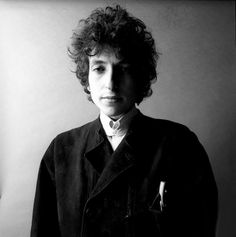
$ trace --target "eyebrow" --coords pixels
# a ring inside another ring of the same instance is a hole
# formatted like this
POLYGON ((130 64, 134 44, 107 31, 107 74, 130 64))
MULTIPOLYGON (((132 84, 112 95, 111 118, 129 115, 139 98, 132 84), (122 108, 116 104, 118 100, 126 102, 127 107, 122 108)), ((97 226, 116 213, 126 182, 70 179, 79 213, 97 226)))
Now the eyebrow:
POLYGON ((102 60, 91 60, 91 64, 106 64, 106 62, 102 60))
MULTIPOLYGON (((92 59, 91 62, 91 66, 94 65, 108 64, 106 63, 108 62, 100 59, 99 59, 92 59)), ((117 65, 119 65, 130 66, 130 62, 129 64, 126 60, 122 60, 118 62, 117 65)))

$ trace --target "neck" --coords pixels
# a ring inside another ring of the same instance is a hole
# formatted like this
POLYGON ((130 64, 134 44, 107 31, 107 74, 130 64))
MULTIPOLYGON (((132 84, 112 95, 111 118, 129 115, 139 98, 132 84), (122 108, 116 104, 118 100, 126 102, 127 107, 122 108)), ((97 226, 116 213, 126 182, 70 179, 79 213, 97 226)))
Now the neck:
POLYGON ((120 119, 136 107, 134 106, 130 108, 129 108, 126 112, 116 116, 107 116, 114 121, 116 121, 120 119))

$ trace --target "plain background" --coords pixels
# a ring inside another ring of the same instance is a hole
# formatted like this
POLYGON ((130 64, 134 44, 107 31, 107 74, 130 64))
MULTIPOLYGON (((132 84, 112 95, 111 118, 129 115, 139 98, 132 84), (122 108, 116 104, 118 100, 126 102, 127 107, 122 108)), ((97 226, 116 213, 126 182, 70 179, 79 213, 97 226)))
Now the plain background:
MULTIPOLYGON (((15 1, 0 1, 0 195, 0 237, 28 237, 30 229, 33 201, 39 163, 50 142, 58 133, 81 125, 97 117, 99 112, 92 103, 88 102, 79 83, 72 72, 73 65, 67 55, 67 50, 72 32, 80 18, 87 17, 91 10, 99 6, 104 6, 115 1, 15 1)), ((236 237, 235 225, 236 215, 236 179, 235 175, 236 171, 236 136, 235 127, 236 123, 235 42, 234 2, 210 1, 142 1, 116 1, 128 9, 131 13, 140 18, 149 26, 156 40, 157 46, 162 54, 160 60, 158 69, 159 73, 158 81, 153 85, 154 95, 142 103, 140 108, 143 113, 152 117, 169 119, 185 124, 196 133, 209 155, 219 190, 219 206, 218 237, 236 237)))

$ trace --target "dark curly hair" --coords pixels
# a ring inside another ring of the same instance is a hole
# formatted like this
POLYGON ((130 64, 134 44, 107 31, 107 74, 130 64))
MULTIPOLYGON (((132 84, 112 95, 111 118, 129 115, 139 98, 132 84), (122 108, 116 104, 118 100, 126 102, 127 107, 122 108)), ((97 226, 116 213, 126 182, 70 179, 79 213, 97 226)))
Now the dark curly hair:
POLYGON ((151 83, 155 81, 157 76, 156 68, 159 54, 156 50, 154 40, 150 32, 146 28, 145 24, 139 19, 132 16, 124 9, 117 5, 116 7, 96 8, 87 19, 80 20, 78 26, 74 31, 72 37, 72 42, 70 47, 68 47, 68 53, 76 65, 76 69, 75 72, 77 77, 84 88, 84 90, 88 95, 89 100, 91 100, 90 93, 88 90, 89 56, 99 54, 104 48, 108 46, 114 49, 118 57, 124 58, 131 66, 131 74, 135 80, 137 87, 138 95, 136 103, 138 104, 142 101, 144 97, 148 97, 152 94, 151 83))

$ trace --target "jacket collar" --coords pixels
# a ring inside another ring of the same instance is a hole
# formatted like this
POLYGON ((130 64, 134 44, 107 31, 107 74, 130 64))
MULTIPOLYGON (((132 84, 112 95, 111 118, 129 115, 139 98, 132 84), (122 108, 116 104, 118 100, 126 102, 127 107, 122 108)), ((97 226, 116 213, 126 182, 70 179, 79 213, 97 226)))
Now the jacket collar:
MULTIPOLYGON (((106 135, 105 130, 104 130, 99 116, 97 119, 90 123, 89 131, 87 139, 87 145, 85 151, 85 156, 92 151, 102 144, 106 135)), ((142 130, 143 126, 144 125, 142 120, 143 120, 145 116, 138 110, 136 115, 132 122, 131 121, 130 127, 125 138, 127 144, 130 145, 133 143, 129 144, 133 137, 133 133, 135 133, 142 130)))
POLYGON ((90 126, 88 128, 88 135, 86 139, 85 143, 87 144, 85 150, 85 157, 87 156, 86 154, 93 150, 101 144, 104 140, 104 135, 105 133, 102 127, 99 116, 97 119, 90 123, 90 126))

